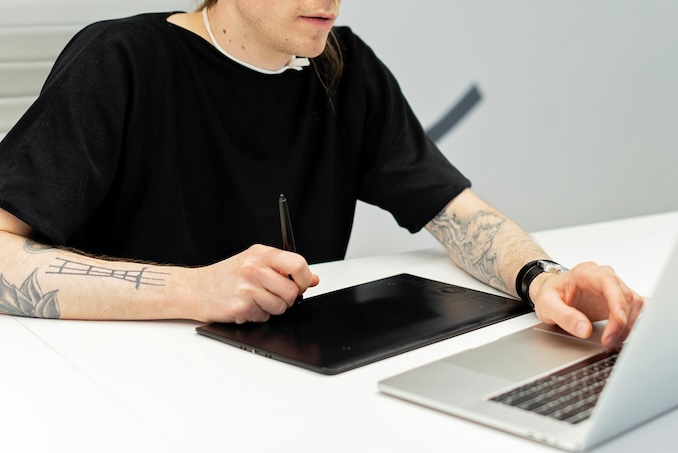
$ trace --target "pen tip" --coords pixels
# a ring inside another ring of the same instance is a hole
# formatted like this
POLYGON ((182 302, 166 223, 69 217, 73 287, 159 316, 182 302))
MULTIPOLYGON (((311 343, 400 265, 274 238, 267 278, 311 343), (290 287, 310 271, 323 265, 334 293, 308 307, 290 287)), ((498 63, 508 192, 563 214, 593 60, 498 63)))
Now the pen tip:
POLYGON ((285 195, 281 193, 279 197, 280 202, 281 201, 285 201, 286 199, 285 200, 285 195))

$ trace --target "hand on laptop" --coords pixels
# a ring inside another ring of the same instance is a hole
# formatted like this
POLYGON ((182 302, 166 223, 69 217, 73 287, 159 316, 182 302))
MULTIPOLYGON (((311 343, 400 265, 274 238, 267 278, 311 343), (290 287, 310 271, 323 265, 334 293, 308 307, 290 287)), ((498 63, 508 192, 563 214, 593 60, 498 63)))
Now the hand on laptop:
POLYGON ((629 288, 610 267, 597 265, 593 263, 582 263, 569 271, 558 275, 543 273, 535 279, 530 287, 530 295, 535 304, 535 310, 539 318, 545 323, 556 324, 573 335, 582 338, 590 337, 592 330, 592 322, 609 319, 602 335, 603 346, 614 349, 620 347, 633 326, 644 303, 644 299, 629 288))

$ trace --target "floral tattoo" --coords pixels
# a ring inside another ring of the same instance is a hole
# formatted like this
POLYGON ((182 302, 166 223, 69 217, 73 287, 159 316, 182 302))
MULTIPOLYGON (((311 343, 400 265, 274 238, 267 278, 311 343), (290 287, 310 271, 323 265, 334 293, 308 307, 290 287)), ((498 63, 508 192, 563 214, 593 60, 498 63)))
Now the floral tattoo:
POLYGON ((43 318, 60 318, 60 312, 56 296, 57 291, 53 291, 43 294, 37 280, 37 268, 31 274, 22 284, 19 288, 7 282, 1 274, 0 277, 0 312, 10 315, 43 318))
POLYGON ((497 215, 489 212, 482 211, 477 213, 464 222, 459 221, 455 215, 451 216, 442 210, 428 225, 428 229, 440 242, 444 244, 456 262, 478 279, 500 289, 506 290, 506 285, 499 276, 496 252, 492 251, 492 245, 498 231, 505 220, 497 215))

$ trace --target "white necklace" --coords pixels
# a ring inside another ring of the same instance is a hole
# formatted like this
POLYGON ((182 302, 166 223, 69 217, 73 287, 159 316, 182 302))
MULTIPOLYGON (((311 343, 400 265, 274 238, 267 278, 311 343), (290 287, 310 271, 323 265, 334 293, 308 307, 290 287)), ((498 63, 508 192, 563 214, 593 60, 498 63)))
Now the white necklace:
POLYGON ((310 62, 308 58, 299 58, 295 56, 292 56, 287 64, 278 70, 269 70, 260 68, 243 61, 231 55, 227 52, 219 45, 214 36, 212 31, 207 12, 207 8, 203 8, 202 13, 204 24, 213 46, 225 56, 241 65, 258 72, 265 74, 279 74, 289 69, 300 71, 306 66, 310 66, 310 62))

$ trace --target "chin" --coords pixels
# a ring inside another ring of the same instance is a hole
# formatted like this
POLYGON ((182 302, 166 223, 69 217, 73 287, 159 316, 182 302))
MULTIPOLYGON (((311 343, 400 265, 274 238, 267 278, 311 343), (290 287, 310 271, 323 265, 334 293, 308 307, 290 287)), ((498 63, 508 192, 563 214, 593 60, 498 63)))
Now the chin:
POLYGON ((306 45, 299 46, 297 52, 293 52, 293 54, 299 57, 314 58, 318 57, 322 54, 326 47, 327 41, 327 36, 321 41, 315 41, 306 45))

